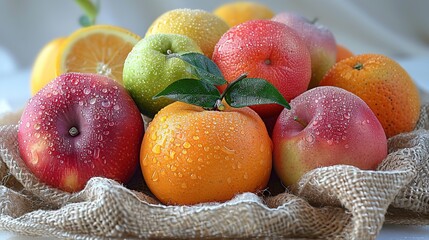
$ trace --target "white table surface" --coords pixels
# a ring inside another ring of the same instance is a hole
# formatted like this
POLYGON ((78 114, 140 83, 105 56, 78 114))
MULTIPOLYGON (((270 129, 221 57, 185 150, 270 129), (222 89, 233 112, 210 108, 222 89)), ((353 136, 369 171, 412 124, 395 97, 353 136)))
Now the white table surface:
MULTIPOLYGON (((29 83, 30 73, 30 69, 25 69, 23 70, 19 70, 3 72, 0 72, 0 118, 5 112, 14 111, 22 108, 30 96, 29 83)), ((394 239, 407 240, 429 239, 429 225, 425 226, 413 226, 385 224, 377 238, 377 239, 382 240, 394 239)), ((426 103, 429 103, 429 77, 429 57, 404 60, 397 60, 410 74, 415 81, 417 85, 425 96, 422 100, 426 103)), ((7 231, 0 231, 0 240, 4 240, 8 239, 13 240, 35 240, 48 239, 45 237, 38 237, 18 235, 7 231)))

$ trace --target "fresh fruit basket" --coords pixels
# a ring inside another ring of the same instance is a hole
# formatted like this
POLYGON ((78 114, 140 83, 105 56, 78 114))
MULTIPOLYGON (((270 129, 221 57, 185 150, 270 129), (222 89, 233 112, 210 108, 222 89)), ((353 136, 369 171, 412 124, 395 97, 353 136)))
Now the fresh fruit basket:
MULTIPOLYGON (((32 96, 23 110, 3 116, 0 121, 0 228, 21 234, 71 239, 154 238, 280 238, 375 239, 385 223, 410 224, 429 224, 429 105, 420 103, 422 97, 407 72, 394 60, 379 54, 355 55, 337 43, 329 29, 294 13, 275 14, 265 6, 254 3, 241 2, 224 5, 212 13, 195 9, 178 9, 167 12, 154 21, 143 38, 123 28, 105 25, 87 26, 62 39, 49 43, 36 60, 31 81, 32 96), (230 19, 238 10, 240 18, 230 19)), ((80 19, 84 25, 94 25, 97 7, 84 0, 79 2, 88 14, 80 19)))

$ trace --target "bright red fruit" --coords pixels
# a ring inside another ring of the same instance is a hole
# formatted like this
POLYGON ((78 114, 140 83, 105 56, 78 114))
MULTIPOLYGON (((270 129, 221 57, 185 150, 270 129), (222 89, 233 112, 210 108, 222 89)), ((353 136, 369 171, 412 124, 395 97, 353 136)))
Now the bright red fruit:
POLYGON ((23 160, 34 175, 47 184, 69 192, 81 190, 89 179, 96 176, 110 178, 123 183, 127 182, 133 174, 138 164, 140 146, 144 131, 142 118, 138 109, 131 98, 122 86, 110 78, 93 74, 67 73, 56 78, 34 96, 27 105, 24 111, 19 125, 18 134, 19 151, 23 160))
MULTIPOLYGON (((213 55, 213 61, 217 64, 227 81, 231 82, 244 73, 247 73, 249 78, 262 78, 268 81, 275 86, 284 97, 289 101, 306 90, 310 81, 311 75, 311 61, 309 52, 304 42, 292 29, 281 23, 268 20, 252 20, 233 27, 224 34, 215 47, 213 55)), ((281 106, 273 104, 267 104, 263 105, 256 105, 251 107, 264 119, 277 117, 283 108, 281 106)), ((221 86, 220 89, 224 90, 226 86, 221 86)))

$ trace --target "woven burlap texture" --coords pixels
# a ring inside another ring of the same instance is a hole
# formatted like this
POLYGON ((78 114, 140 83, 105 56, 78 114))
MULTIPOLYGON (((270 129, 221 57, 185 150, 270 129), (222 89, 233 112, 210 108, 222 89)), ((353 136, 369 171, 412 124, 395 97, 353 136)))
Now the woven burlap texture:
POLYGON ((193 206, 166 206, 159 203, 146 189, 142 180, 137 178, 140 184, 125 186, 104 178, 94 178, 90 180, 84 190, 73 194, 63 192, 39 182, 28 170, 19 155, 17 139, 17 123, 20 114, 3 117, 0 123, 0 229, 22 234, 46 236, 68 239, 179 238, 271 238, 371 239, 375 239, 384 222, 407 224, 429 224, 429 104, 422 107, 420 119, 414 131, 398 135, 389 139, 389 154, 376 171, 365 171, 349 166, 335 166, 316 169, 306 174, 293 192, 286 191, 274 196, 266 196, 244 193, 225 203, 210 203, 193 206))

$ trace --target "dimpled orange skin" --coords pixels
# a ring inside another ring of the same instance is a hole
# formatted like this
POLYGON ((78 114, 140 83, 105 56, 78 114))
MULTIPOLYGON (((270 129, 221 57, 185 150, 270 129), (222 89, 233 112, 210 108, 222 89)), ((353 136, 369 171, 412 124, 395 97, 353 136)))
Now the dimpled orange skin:
POLYGON ((222 111, 208 111, 200 107, 180 102, 175 102, 162 109, 154 118, 148 128, 143 140, 140 155, 140 161, 144 178, 151 192, 164 204, 183 205, 188 205, 206 202, 221 202, 229 200, 239 193, 246 192, 257 192, 265 188, 270 176, 272 165, 272 142, 260 117, 250 108, 235 109, 228 106, 222 111))
POLYGON ((420 114, 420 98, 418 89, 409 75, 398 63, 384 55, 376 54, 363 54, 350 57, 339 62, 334 65, 321 81, 320 86, 334 86, 342 88, 351 92, 363 99, 375 114, 383 127, 387 137, 391 137, 400 133, 412 131, 414 129, 420 114))

